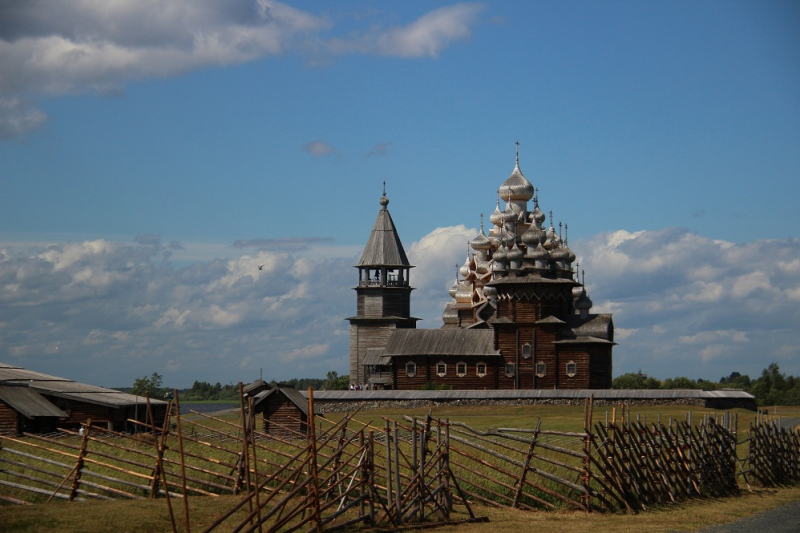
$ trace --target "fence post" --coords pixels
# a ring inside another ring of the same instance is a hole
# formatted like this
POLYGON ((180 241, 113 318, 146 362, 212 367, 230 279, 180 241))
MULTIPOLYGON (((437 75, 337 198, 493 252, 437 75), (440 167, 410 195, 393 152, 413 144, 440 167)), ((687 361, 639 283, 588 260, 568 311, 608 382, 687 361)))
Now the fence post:
POLYGON ((85 459, 88 440, 92 420, 88 419, 85 429, 83 433, 83 438, 79 455, 74 468, 74 475, 68 500, 73 501, 77 494, 79 487, 79 483, 85 459))
POLYGON ((313 500, 314 510, 314 515, 316 530, 322 532, 321 517, 321 510, 320 506, 317 455, 317 447, 315 429, 316 424, 314 410, 313 387, 308 387, 308 421, 307 425, 309 450, 311 455, 310 467, 312 476, 312 481, 311 496, 313 500))

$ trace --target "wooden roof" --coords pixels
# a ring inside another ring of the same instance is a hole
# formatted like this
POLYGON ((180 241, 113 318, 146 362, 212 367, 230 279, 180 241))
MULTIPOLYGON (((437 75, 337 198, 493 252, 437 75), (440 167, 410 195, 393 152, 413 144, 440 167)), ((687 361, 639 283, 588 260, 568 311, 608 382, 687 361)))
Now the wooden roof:
POLYGON ((612 400, 645 399, 680 399, 687 398, 710 399, 748 399, 755 400, 754 396, 742 390, 726 390, 706 391, 690 389, 655 390, 637 389, 605 389, 583 390, 559 389, 520 389, 516 390, 449 390, 441 391, 407 390, 324 391, 314 391, 315 401, 394 401, 420 400, 443 401, 460 399, 465 400, 505 400, 528 399, 583 399, 592 396, 596 399, 612 400))
POLYGON ((385 350, 385 355, 391 356, 406 355, 441 355, 476 356, 499 355, 498 351, 494 349, 494 333, 490 329, 397 329, 391 334, 385 350))
POLYGON ((27 418, 31 419, 37 417, 68 417, 65 413, 33 390, 24 385, 20 385, 0 384, 0 399, 16 411, 27 418))
POLYGON ((360 259, 358 267, 376 266, 411 267, 388 210, 384 208, 380 210, 371 234, 360 259))
MULTIPOLYGON (((125 393, 115 390, 81 383, 71 380, 28 370, 10 365, 0 363, 0 383, 11 383, 24 384, 40 394, 50 395, 71 400, 115 408, 146 403, 146 398, 125 393)), ((150 399, 152 405, 162 404, 167 405, 163 400, 150 399)))
POLYGON ((296 406, 303 414, 308 414, 308 402, 307 397, 302 394, 296 389, 292 387, 274 387, 274 388, 260 392, 254 396, 253 408, 254 412, 260 412, 264 410, 264 407, 257 408, 261 405, 266 405, 265 402, 267 398, 277 395, 282 395, 290 402, 296 406))

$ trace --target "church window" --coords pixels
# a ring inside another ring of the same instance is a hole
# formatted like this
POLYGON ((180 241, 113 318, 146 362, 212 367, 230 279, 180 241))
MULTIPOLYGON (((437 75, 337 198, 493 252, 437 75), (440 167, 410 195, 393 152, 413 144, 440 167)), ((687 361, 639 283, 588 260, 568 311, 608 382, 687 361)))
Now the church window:
POLYGON ((541 362, 536 364, 536 376, 539 377, 544 377, 546 374, 546 363, 541 362))
POLYGON ((513 363, 507 363, 505 366, 505 371, 506 377, 514 377, 515 375, 515 364, 513 363))
POLYGON ((416 374, 416 364, 413 362, 410 362, 406 363, 406 373, 408 377, 414 377, 416 374))
POLYGON ((567 376, 572 377, 574 377, 577 373, 577 366, 575 362, 571 361, 566 364, 566 372, 567 376))
POLYGON ((457 363, 456 372, 457 376, 462 377, 466 375, 467 371, 467 367, 466 363, 462 362, 458 362, 460 363, 457 363))
POLYGON ((523 358, 527 359, 531 357, 531 345, 526 343, 522 347, 522 354, 523 358))
POLYGON ((436 371, 438 376, 443 378, 446 374, 447 365, 443 362, 439 362, 436 367, 436 371))
POLYGON ((479 377, 483 377, 486 376, 487 372, 487 368, 485 363, 477 363, 476 368, 476 372, 479 377))

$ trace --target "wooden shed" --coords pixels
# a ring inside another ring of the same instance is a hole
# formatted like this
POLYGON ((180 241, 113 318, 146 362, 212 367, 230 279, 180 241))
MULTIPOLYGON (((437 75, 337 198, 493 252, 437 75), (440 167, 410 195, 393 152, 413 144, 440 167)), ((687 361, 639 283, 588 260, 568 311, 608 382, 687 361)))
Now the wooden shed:
POLYGON ((305 437, 308 429, 308 401, 299 391, 292 387, 283 387, 279 386, 256 394, 254 398, 253 409, 255 413, 263 413, 263 432, 270 434, 279 435, 285 437, 305 437))
MULTIPOLYGON (((150 424, 146 398, 121 392, 117 390, 81 383, 66 379, 0 363, 0 383, 7 385, 24 385, 31 391, 35 392, 65 414, 67 418, 59 419, 57 423, 58 427, 74 428, 91 420, 93 425, 106 425, 110 430, 131 432, 142 431, 145 427, 128 421, 133 420, 150 424)), ((150 403, 156 425, 160 427, 166 415, 167 402, 151 399, 150 403)))
POLYGON ((45 433, 55 431, 60 420, 66 419, 67 415, 46 399, 23 384, 6 384, 0 384, 0 434, 17 435, 24 432, 37 433, 45 433))

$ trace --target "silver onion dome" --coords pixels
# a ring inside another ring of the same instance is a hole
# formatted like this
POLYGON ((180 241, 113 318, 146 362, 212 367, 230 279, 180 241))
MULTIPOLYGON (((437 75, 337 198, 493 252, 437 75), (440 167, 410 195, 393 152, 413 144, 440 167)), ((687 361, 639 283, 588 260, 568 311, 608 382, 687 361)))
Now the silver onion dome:
POLYGON ((524 244, 530 248, 535 247, 539 244, 540 240, 540 236, 541 230, 540 230, 534 226, 531 226, 522 234, 521 239, 524 244))
POLYGON ((503 200, 508 202, 512 200, 523 201, 527 201, 534 197, 534 186, 521 174, 518 157, 515 167, 511 175, 503 183, 500 188, 500 195, 503 200))
POLYGON ((490 239, 484 234, 482 226, 481 231, 471 242, 471 247, 475 250, 487 250, 493 247, 490 239))
POLYGON ((522 261, 524 254, 522 250, 514 243, 512 248, 507 252, 507 258, 509 262, 515 263, 519 263, 522 261))

